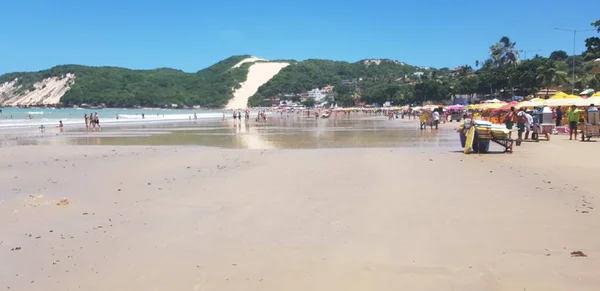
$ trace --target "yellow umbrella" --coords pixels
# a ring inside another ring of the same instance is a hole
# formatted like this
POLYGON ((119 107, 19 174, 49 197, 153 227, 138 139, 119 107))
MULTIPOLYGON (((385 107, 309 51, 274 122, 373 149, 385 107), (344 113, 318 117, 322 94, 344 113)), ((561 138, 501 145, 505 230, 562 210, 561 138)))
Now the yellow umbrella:
POLYGON ((562 99, 567 98, 568 94, 567 94, 563 92, 560 92, 550 97, 549 99, 562 99))
POLYGON ((593 94, 592 97, 600 97, 600 92, 597 92, 593 94))
POLYGON ((469 105, 465 107, 467 110, 471 110, 481 108, 482 104, 472 104, 470 105, 469 105))

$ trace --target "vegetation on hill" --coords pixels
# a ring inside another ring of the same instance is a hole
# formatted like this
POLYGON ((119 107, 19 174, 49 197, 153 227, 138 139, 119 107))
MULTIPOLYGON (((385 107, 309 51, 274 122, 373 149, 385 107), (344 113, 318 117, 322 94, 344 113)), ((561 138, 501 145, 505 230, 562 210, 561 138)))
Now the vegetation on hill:
POLYGON ((190 106, 197 105, 208 107, 223 107, 232 97, 233 89, 238 88, 240 83, 246 80, 248 69, 251 63, 247 63, 237 68, 231 68, 236 64, 248 56, 233 56, 196 73, 188 73, 178 70, 164 68, 151 70, 132 70, 114 67, 93 67, 74 65, 64 65, 37 72, 25 73, 11 73, 0 76, 0 84, 17 79, 22 91, 33 90, 33 84, 49 77, 62 76, 72 72, 76 77, 75 82, 71 89, 62 97, 61 102, 65 105, 78 105, 85 103, 92 105, 104 104, 110 107, 131 107, 138 106, 161 107, 167 104, 177 104, 190 106))
POLYGON ((265 98, 269 98, 281 93, 302 93, 315 88, 320 88, 330 85, 340 85, 344 80, 351 81, 355 81, 362 78, 364 80, 371 79, 381 81, 388 80, 392 81, 400 77, 413 73, 422 69, 418 67, 408 65, 390 60, 380 60, 379 64, 373 63, 367 60, 351 63, 341 61, 321 60, 312 59, 300 62, 291 62, 291 65, 283 69, 274 77, 258 89, 258 92, 249 99, 249 106, 265 105, 263 101, 265 98))

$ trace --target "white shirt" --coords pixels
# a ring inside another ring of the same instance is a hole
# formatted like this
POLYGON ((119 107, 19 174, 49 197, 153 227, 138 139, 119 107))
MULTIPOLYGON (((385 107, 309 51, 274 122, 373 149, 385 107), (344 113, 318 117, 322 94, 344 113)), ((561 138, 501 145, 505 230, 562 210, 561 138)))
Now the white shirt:
POLYGON ((433 113, 433 119, 435 120, 439 120, 440 117, 439 112, 435 111, 433 113))
POLYGON ((526 127, 527 125, 528 127, 532 125, 533 125, 533 118, 530 114, 526 113, 525 114, 525 115, 527 119, 526 127))

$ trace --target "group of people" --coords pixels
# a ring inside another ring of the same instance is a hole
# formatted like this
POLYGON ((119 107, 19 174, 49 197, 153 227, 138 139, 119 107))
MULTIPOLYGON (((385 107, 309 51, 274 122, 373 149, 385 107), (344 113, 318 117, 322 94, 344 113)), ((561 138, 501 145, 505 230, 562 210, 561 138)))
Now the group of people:
POLYGON ((420 129, 425 129, 429 125, 432 130, 435 126, 436 131, 437 130, 441 121, 445 123, 446 122, 446 118, 441 118, 442 114, 444 114, 444 113, 441 108, 437 108, 432 111, 424 110, 426 111, 421 112, 420 116, 419 117, 420 125, 420 129))
MULTIPOLYGON (((525 140, 529 139, 530 132, 533 132, 532 139, 536 140, 540 130, 542 107, 535 108, 531 111, 527 111, 525 108, 521 108, 517 111, 514 106, 510 110, 506 115, 504 119, 505 126, 511 131, 516 124, 518 136, 518 140, 523 140, 523 133, 525 133, 524 141, 525 140)), ((576 105, 572 105, 566 112, 567 116, 569 135, 570 140, 577 139, 579 127, 585 120, 581 113, 598 111, 594 104, 591 104, 587 110, 578 109, 576 105)), ((557 127, 562 125, 562 110, 558 107, 553 113, 557 127)), ((544 132, 547 139, 550 139, 550 133, 544 132)))
POLYGON ((99 117, 99 115, 96 111, 93 115, 91 112, 88 116, 87 112, 84 116, 86 128, 86 131, 90 130, 90 128, 95 131, 96 130, 96 126, 100 131, 101 129, 99 117))

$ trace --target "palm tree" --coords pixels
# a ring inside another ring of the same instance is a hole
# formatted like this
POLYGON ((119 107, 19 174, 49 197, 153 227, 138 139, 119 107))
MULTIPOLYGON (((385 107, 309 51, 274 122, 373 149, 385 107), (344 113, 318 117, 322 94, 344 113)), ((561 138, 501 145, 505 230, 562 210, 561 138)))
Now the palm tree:
POLYGON ((568 74, 559 67, 556 62, 550 61, 545 64, 537 68, 537 79, 545 88, 549 88, 556 87, 563 84, 568 83, 567 78, 568 80, 568 74))
POLYGON ((515 49, 516 43, 510 41, 509 37, 503 36, 499 42, 495 44, 490 47, 490 55, 495 66, 497 67, 512 66, 517 64, 520 62, 519 51, 515 49))

